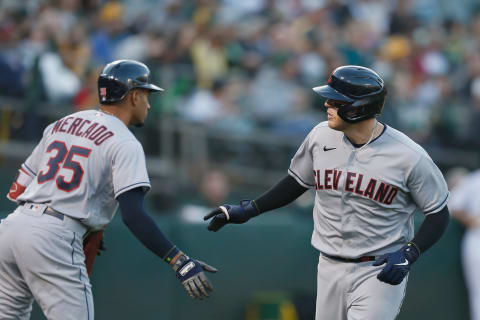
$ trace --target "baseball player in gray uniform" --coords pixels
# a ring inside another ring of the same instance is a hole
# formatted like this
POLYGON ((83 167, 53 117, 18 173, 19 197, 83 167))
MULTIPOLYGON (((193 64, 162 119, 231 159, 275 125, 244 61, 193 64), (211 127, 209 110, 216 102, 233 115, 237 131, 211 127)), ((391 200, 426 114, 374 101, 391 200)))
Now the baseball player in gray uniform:
POLYGON ((462 179, 457 186, 452 189, 451 201, 449 203, 449 208, 452 213, 452 217, 456 219, 466 227, 462 242, 462 261, 465 279, 469 294, 470 312, 470 316, 471 320, 480 320, 480 278, 478 270, 480 263, 480 252, 479 248, 480 242, 480 197, 477 196, 480 188, 480 170, 475 170, 462 179))
POLYGON ((325 105, 329 120, 317 125, 308 135, 291 161, 287 176, 256 200, 242 200, 240 205, 223 205, 206 215, 205 220, 212 219, 207 229, 215 232, 228 223, 243 223, 260 214, 289 204, 310 188, 315 190, 313 245, 320 252, 318 266, 316 320, 339 320, 348 319, 383 320, 394 319, 399 312, 405 293, 408 273, 412 264, 440 238, 448 224, 449 218, 447 203, 449 192, 441 172, 423 149, 402 133, 380 122, 376 118, 381 112, 385 101, 386 93, 384 82, 379 75, 370 69, 358 66, 343 66, 334 70, 325 86, 315 87, 314 91, 326 99, 325 105), (414 235, 413 216, 416 211, 422 211, 426 217, 418 232, 414 235))
POLYGON ((34 298, 48 319, 66 320, 94 319, 93 301, 90 282, 86 271, 82 240, 89 231, 103 229, 112 219, 119 205, 123 221, 137 238, 150 250, 170 264, 179 279, 192 297, 203 299, 212 288, 203 271, 216 272, 215 268, 186 256, 168 240, 143 208, 144 195, 150 187, 142 145, 128 129, 128 125, 142 126, 150 107, 148 99, 150 93, 164 90, 150 83, 150 71, 143 63, 130 60, 119 60, 106 65, 98 79, 98 92, 101 105, 99 109, 74 113, 55 122, 46 128, 42 139, 22 166, 8 196, 20 206, 0 223, 0 319, 29 319, 34 298))

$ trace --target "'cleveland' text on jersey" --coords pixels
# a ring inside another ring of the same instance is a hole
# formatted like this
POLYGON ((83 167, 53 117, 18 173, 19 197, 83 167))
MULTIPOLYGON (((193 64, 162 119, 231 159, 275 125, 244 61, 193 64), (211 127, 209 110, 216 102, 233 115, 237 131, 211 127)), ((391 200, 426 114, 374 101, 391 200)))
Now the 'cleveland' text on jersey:
MULTIPOLYGON (((398 192, 398 188, 392 185, 377 180, 373 178, 364 179, 364 174, 352 172, 346 172, 343 176, 344 181, 343 183, 345 191, 350 192, 372 199, 372 200, 386 204, 391 204, 398 192)), ((313 171, 315 182, 315 190, 327 190, 331 189, 338 190, 339 186, 339 181, 342 177, 342 171, 334 169, 328 169, 324 170, 318 169, 313 171)))

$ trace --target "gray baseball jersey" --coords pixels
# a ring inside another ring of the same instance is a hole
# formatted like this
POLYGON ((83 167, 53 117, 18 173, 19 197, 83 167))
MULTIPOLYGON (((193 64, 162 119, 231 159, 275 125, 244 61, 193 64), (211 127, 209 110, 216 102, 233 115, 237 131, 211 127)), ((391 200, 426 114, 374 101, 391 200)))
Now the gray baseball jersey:
POLYGON ((22 202, 45 203, 55 210, 80 221, 91 228, 100 229, 111 221, 117 209, 118 204, 115 198, 122 193, 136 187, 151 188, 146 168, 145 157, 142 146, 125 125, 116 117, 94 110, 89 110, 72 114, 57 121, 46 128, 40 142, 21 167, 36 176, 18 200, 22 202))
POLYGON ((428 215, 439 211, 447 204, 449 193, 446 183, 440 171, 425 151, 417 144, 402 133, 386 125, 383 133, 364 148, 355 148, 342 132, 328 128, 328 122, 322 122, 310 132, 293 158, 288 172, 304 187, 316 190, 314 210, 314 229, 311 244, 321 252, 334 256, 353 258, 368 255, 374 256, 397 250, 413 238, 413 216, 416 211, 421 211, 428 215))

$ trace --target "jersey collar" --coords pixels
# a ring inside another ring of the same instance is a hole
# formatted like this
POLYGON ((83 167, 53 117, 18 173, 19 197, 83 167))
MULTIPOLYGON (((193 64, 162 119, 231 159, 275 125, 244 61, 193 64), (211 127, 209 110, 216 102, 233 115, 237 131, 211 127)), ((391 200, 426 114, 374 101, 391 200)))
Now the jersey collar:
MULTIPOLYGON (((353 143, 344 133, 343 138, 343 139, 345 143, 348 141, 348 143, 356 149, 363 147, 366 144, 359 144, 353 143)), ((369 142, 369 144, 371 144, 377 140, 383 135, 387 128, 387 125, 384 123, 380 121, 379 121, 384 127, 381 133, 376 137, 369 142)))

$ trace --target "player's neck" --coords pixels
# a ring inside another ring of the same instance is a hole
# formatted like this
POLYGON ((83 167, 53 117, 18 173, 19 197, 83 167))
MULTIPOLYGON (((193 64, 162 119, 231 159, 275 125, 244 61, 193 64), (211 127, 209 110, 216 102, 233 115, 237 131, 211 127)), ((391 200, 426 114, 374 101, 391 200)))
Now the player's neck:
POLYGON ((357 123, 353 124, 349 126, 343 130, 344 133, 352 143, 357 144, 365 144, 377 137, 381 133, 383 129, 383 125, 374 118, 357 123))
POLYGON ((106 114, 117 117, 120 120, 127 126, 129 125, 130 117, 121 107, 114 105, 101 105, 99 110, 106 114))

